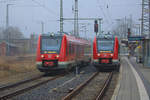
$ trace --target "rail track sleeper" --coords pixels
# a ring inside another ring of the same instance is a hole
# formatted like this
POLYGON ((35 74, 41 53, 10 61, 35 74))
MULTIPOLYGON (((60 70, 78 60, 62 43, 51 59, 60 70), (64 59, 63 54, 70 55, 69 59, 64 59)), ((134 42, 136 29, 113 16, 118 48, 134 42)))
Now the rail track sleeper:
POLYGON ((80 90, 81 92, 81 89, 87 85, 96 75, 98 75, 99 72, 94 73, 88 80, 87 80, 83 83, 81 84, 74 90, 66 96, 63 98, 61 99, 64 100, 71 100, 71 98, 79 93, 80 90))
POLYGON ((50 81, 55 80, 55 79, 61 77, 59 76, 52 78, 48 80, 41 82, 35 85, 31 86, 28 87, 23 89, 17 90, 15 92, 6 94, 6 95, 0 97, 0 100, 5 100, 12 97, 16 96, 25 92, 37 87, 50 81))
POLYGON ((40 75, 40 76, 29 79, 24 80, 13 84, 5 85, 7 86, 2 86, 0 87, 0 91, 2 91, 6 89, 15 87, 19 85, 24 84, 28 82, 36 80, 42 77, 44 75, 40 75))
POLYGON ((103 87, 100 91, 98 96, 97 96, 95 100, 101 100, 103 97, 106 91, 106 90, 108 87, 111 81, 113 74, 113 72, 111 72, 108 77, 103 86, 103 87))

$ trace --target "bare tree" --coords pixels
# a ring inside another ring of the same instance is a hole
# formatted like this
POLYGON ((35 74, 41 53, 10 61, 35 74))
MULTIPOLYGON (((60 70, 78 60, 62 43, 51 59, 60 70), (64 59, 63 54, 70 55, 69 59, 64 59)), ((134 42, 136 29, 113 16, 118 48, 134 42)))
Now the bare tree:
POLYGON ((3 36, 3 31, 4 29, 0 27, 0 39, 1 39, 5 38, 3 36))
POLYGON ((24 38, 23 34, 19 29, 18 27, 9 27, 3 31, 3 36, 5 40, 18 39, 24 38))

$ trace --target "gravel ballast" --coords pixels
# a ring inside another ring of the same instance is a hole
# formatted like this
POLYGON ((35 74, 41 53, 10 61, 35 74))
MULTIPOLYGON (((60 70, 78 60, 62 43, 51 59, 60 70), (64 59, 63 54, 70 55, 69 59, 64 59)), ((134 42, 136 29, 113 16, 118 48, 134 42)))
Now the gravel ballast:
POLYGON ((29 91, 23 94, 17 96, 13 98, 10 99, 15 100, 59 100, 68 94, 71 90, 75 89, 78 85, 82 83, 90 77, 96 70, 93 66, 89 66, 82 68, 79 75, 75 75, 73 71, 72 73, 65 75, 67 76, 62 77, 43 85, 35 89, 29 91))

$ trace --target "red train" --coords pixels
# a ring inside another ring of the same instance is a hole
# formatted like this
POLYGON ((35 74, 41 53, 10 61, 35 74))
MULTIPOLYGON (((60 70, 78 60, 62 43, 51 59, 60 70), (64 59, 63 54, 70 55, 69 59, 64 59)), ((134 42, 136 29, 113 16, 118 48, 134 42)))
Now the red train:
POLYGON ((39 38, 37 48, 37 56, 36 60, 37 68, 42 72, 49 72, 55 70, 59 70, 63 69, 68 70, 74 67, 74 66, 84 64, 84 65, 90 62, 91 58, 91 45, 90 41, 81 38, 73 37, 75 36, 70 36, 66 34, 61 35, 57 34, 47 34, 43 35, 45 34, 39 36, 39 38))
POLYGON ((119 50, 119 42, 117 37, 110 36, 106 36, 106 35, 104 36, 97 36, 94 38, 93 45, 93 62, 94 66, 100 70, 109 69, 116 69, 118 72, 120 67, 119 50))

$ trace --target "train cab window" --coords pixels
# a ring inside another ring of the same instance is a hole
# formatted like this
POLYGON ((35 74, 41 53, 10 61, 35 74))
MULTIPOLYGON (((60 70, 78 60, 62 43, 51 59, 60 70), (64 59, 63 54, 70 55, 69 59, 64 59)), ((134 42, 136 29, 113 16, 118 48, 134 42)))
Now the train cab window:
POLYGON ((41 42, 41 50, 44 54, 45 51, 48 51, 48 53, 55 53, 53 52, 58 53, 59 53, 60 48, 61 44, 61 38, 59 37, 52 37, 54 38, 50 37, 42 37, 41 42))
POLYGON ((113 53, 114 47, 114 40, 112 39, 98 39, 97 41, 97 45, 98 51, 112 51, 113 53))

